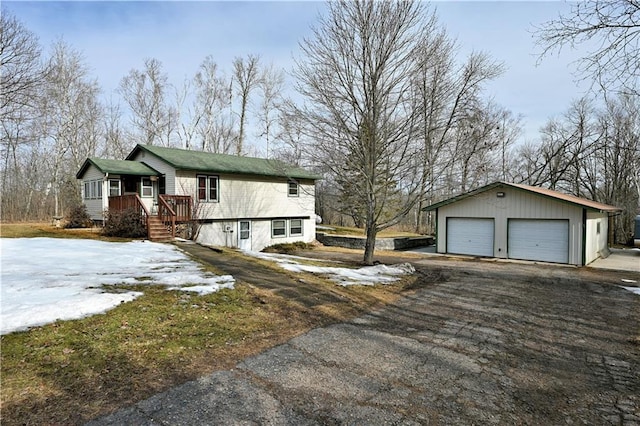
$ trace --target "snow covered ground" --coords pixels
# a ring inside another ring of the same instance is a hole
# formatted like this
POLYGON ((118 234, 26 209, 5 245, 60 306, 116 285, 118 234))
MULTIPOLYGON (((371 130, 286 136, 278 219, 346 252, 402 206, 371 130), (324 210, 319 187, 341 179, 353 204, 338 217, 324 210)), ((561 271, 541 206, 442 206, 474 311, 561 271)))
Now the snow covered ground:
POLYGON ((302 263, 310 259, 301 257, 288 255, 246 251, 245 254, 266 260, 275 262, 281 267, 286 270, 294 272, 307 272, 327 276, 333 281, 342 286, 357 285, 363 285, 386 284, 398 281, 402 275, 412 274, 416 271, 410 263, 404 263, 390 266, 384 265, 369 266, 355 269, 340 267, 332 267, 316 266, 302 263))
POLYGON ((173 246, 145 241, 118 243, 93 240, 41 238, 25 238, 11 239, 1 238, 0 243, 1 262, 0 287, 0 335, 53 322, 59 319, 65 320, 81 318, 104 312, 122 303, 133 300, 143 293, 133 291, 111 292, 101 287, 105 285, 128 284, 151 284, 164 285, 173 290, 193 291, 202 294, 212 293, 222 288, 232 288, 235 280, 230 276, 218 276, 202 270, 199 265, 173 246))

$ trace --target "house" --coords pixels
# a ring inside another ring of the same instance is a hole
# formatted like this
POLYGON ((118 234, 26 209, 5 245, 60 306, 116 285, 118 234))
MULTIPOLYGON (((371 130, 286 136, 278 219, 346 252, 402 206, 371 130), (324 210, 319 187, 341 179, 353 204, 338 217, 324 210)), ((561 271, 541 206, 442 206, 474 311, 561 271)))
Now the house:
POLYGON ((608 235, 609 217, 622 212, 619 208, 568 195, 556 191, 526 185, 503 182, 496 182, 429 206, 423 210, 436 212, 436 252, 441 253, 461 254, 475 256, 529 260, 578 265, 585 265, 608 253, 608 235))
POLYGON ((315 239, 315 181, 320 177, 301 168, 291 167, 275 160, 227 155, 147 145, 137 145, 124 160, 88 158, 75 176, 82 181, 82 198, 92 219, 98 222, 104 221, 107 210, 121 210, 132 207, 140 210, 142 219, 148 227, 150 239, 163 240, 172 238, 180 224, 197 223, 196 241, 210 245, 234 247, 258 251, 269 245, 299 241, 310 242, 315 239))

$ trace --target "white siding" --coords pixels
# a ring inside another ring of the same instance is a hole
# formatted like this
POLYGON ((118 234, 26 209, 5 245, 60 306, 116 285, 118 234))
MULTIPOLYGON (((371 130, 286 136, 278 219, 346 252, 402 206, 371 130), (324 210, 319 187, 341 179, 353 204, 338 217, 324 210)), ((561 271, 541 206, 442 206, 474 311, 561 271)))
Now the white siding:
POLYGON ((439 208, 437 222, 437 252, 446 253, 447 217, 469 217, 484 218, 493 217, 495 221, 494 256, 500 258, 508 258, 507 247, 508 218, 535 219, 569 219, 569 264, 582 265, 582 241, 583 237, 582 208, 578 206, 556 200, 514 188, 504 187, 489 190, 485 192, 439 208), (504 192, 504 197, 498 198, 496 192, 504 192))
MULTIPOLYGON (((312 183, 300 184, 300 195, 296 197, 289 197, 287 180, 229 175, 207 174, 219 177, 219 202, 204 202, 198 204, 199 214, 200 219, 212 219, 216 220, 229 219, 265 218, 310 217, 315 219, 315 187, 312 183)), ((178 194, 196 196, 196 172, 178 172, 177 185, 181 189, 178 194)))
MULTIPOLYGON (((251 220, 251 250, 255 251, 259 251, 271 245, 301 241, 309 243, 315 239, 315 218, 303 220, 304 231, 302 236, 289 236, 276 238, 272 238, 271 233, 271 220, 251 220)), ((215 246, 238 247, 238 221, 220 221, 202 225, 197 240, 200 243, 215 246)), ((289 222, 287 219, 287 227, 289 222)))
POLYGON ((92 164, 90 164, 82 177, 81 187, 83 202, 87 206, 87 211, 92 220, 96 220, 100 221, 104 219, 104 211, 108 209, 108 182, 104 182, 104 174, 92 164), (102 187, 102 199, 84 199, 84 181, 94 181, 100 179, 102 187))
POLYGON ((606 213, 588 212, 587 214, 586 227, 585 250, 585 264, 589 264, 601 256, 608 248, 607 242, 608 230, 608 218, 606 213), (600 229, 598 230, 598 224, 600 229))
POLYGON ((142 162, 157 171, 165 177, 165 188, 167 194, 174 195, 186 195, 178 190, 176 193, 176 170, 165 162, 154 155, 143 150, 139 150, 136 156, 131 160, 142 162))
POLYGON ((208 221, 201 226, 197 241, 207 245, 234 247, 238 246, 238 221, 242 219, 251 220, 251 249, 258 251, 269 245, 299 241, 310 242, 315 239, 315 185, 310 180, 300 184, 299 197, 288 197, 288 182, 286 178, 277 178, 229 175, 189 171, 177 171, 154 155, 140 150, 133 160, 143 162, 164 175, 166 193, 173 195, 189 195, 197 200, 197 182, 196 177, 200 175, 219 177, 219 201, 197 203, 198 218, 208 221), (302 236, 289 236, 282 238, 271 238, 271 220, 275 218, 288 219, 295 218, 303 218, 304 231, 302 236))

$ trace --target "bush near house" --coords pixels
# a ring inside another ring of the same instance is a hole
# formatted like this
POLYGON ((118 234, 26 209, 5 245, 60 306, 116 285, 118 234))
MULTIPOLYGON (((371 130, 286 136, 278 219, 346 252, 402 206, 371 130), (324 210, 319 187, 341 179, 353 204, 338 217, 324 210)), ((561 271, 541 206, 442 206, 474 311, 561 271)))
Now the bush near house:
POLYGON ((91 227, 93 223, 88 212, 86 207, 83 203, 75 206, 71 208, 66 218, 66 222, 64 227, 69 229, 74 228, 86 228, 91 227))
POLYGON ((104 228, 102 233, 106 236, 113 237, 138 238, 147 236, 147 232, 144 224, 141 220, 138 209, 132 208, 119 211, 108 211, 104 228))

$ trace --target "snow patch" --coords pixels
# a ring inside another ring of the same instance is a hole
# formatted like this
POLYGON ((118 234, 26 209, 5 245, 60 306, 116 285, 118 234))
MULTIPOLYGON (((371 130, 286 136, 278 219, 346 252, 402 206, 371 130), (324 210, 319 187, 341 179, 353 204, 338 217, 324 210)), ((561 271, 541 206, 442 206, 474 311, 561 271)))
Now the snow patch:
POLYGON ((625 287, 623 286, 622 288, 638 295, 640 295, 640 287, 625 287))
POLYGON ((170 286, 169 288, 208 294, 223 288, 233 288, 234 280, 232 276, 217 276, 203 270, 175 246, 144 241, 118 243, 93 240, 42 238, 25 238, 9 239, 1 238, 0 243, 1 258, 0 315, 0 335, 61 320, 77 319, 105 312, 122 303, 129 302, 144 294, 137 291, 109 292, 101 288, 105 285, 132 284, 152 284, 170 286))
POLYGON ((410 263, 404 263, 396 265, 382 265, 370 266, 354 269, 339 267, 315 266, 302 263, 298 260, 310 260, 307 258, 280 254, 276 254, 248 251, 244 251, 245 254, 254 257, 275 262, 285 270, 293 272, 306 272, 315 274, 328 276, 333 281, 342 286, 361 285, 389 284, 398 281, 402 276, 412 274, 416 271, 410 263))

